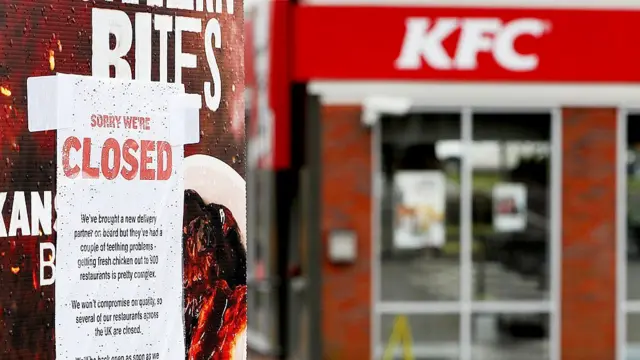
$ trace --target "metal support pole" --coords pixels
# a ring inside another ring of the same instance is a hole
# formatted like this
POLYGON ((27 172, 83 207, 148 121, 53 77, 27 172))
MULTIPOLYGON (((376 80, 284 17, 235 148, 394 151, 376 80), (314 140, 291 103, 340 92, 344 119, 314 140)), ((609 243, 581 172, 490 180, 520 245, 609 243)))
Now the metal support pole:
POLYGON ((305 130, 306 158, 306 163, 308 174, 308 207, 306 212, 308 217, 307 224, 307 266, 306 273, 307 279, 306 300, 309 312, 308 321, 309 346, 306 360, 321 360, 323 352, 322 343, 322 272, 323 250, 321 232, 321 215, 322 211, 321 202, 321 129, 320 102, 319 97, 308 95, 306 102, 305 130))

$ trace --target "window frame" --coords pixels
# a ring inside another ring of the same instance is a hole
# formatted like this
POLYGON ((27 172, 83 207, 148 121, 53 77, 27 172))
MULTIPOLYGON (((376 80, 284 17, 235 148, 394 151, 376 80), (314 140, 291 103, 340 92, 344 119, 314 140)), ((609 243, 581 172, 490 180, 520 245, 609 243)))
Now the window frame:
MULTIPOLYGON (((525 314, 544 313, 550 316, 549 335, 549 359, 554 360, 561 360, 561 266, 562 248, 561 244, 562 180, 562 113, 559 107, 520 108, 508 106, 504 108, 468 107, 455 107, 453 111, 460 113, 461 129, 460 140, 462 144, 461 165, 460 226, 461 230, 460 247, 460 299, 456 301, 384 301, 381 297, 381 233, 380 218, 382 210, 383 183, 382 158, 382 138, 380 121, 373 123, 371 148, 372 154, 372 182, 373 186, 372 207, 372 232, 373 236, 371 281, 372 285, 371 302, 371 349, 372 359, 380 359, 384 351, 384 344, 379 344, 382 315, 433 315, 456 314, 460 315, 459 349, 458 353, 460 360, 472 360, 472 341, 473 315, 495 313, 516 313, 525 314), (474 299, 472 271, 472 198, 473 186, 472 182, 473 170, 470 158, 470 150, 473 143, 473 115, 480 113, 528 113, 526 112, 546 113, 550 114, 551 127, 550 140, 550 227, 549 240, 550 284, 548 301, 490 301, 474 299)), ((424 107, 419 109, 420 112, 452 112, 451 108, 424 107)), ((421 350, 417 346, 415 351, 421 350)))

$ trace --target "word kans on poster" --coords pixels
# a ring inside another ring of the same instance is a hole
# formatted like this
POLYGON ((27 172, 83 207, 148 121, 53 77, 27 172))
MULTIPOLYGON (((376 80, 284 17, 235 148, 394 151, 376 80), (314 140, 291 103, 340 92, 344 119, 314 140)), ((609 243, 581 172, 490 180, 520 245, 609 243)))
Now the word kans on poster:
MULTIPOLYGON (((172 152, 171 145, 165 141, 158 141, 127 139, 120 141, 114 138, 109 138, 104 141, 99 155, 92 153, 93 143, 91 138, 85 137, 81 140, 77 137, 71 136, 65 139, 62 149, 62 166, 64 175, 69 178, 76 178, 79 174, 84 179, 98 179, 102 177, 111 180, 119 176, 127 180, 168 180, 172 172, 172 152), (77 163, 73 161, 76 154, 81 155, 77 163), (98 163, 97 167, 91 164, 98 163)), ((146 131, 151 129, 152 118, 147 117, 112 115, 94 115, 90 118, 90 127, 95 128, 122 128, 134 131, 146 131)))
MULTIPOLYGON (((197 62, 197 55, 183 52, 183 33, 199 34, 204 30, 203 36, 206 61, 211 73, 211 81, 205 81, 203 85, 204 103, 209 110, 216 111, 219 107, 221 99, 221 76, 214 50, 222 47, 221 23, 215 18, 208 19, 204 25, 202 19, 190 17, 155 14, 148 12, 136 12, 134 20, 135 26, 125 11, 111 9, 93 8, 92 13, 92 76, 109 77, 111 67, 115 67, 115 77, 122 79, 134 79, 131 66, 125 57, 129 56, 135 42, 135 80, 151 81, 152 59, 152 36, 159 36, 160 49, 159 82, 168 82, 168 49, 169 33, 174 32, 175 83, 182 83, 182 69, 201 67, 197 62), (113 36, 115 40, 115 48, 110 46, 113 36)), ((162 8, 205 12, 223 13, 223 2, 229 15, 234 13, 234 0, 166 0, 147 0, 146 5, 151 8, 162 8)), ((120 0, 125 5, 141 6, 138 0, 120 0)), ((106 0, 109 4, 113 1, 106 0)))
MULTIPOLYGON (((4 212, 10 207, 11 215, 9 221, 9 228, 5 223, 4 219, 0 218, 0 238, 20 236, 48 236, 52 235, 52 230, 56 228, 53 219, 53 211, 55 199, 51 191, 16 191, 14 192, 0 192, 0 212, 4 212)), ((55 246, 51 241, 39 242, 40 275, 39 279, 40 286, 47 286, 52 285, 55 281, 55 246), (49 274, 49 277, 45 277, 45 273, 49 274), (45 269, 49 269, 48 273, 45 269)))

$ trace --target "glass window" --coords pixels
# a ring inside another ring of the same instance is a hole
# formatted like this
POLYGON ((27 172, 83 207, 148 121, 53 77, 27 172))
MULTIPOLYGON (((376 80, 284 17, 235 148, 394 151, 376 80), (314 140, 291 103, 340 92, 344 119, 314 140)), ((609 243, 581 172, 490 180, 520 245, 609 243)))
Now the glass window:
POLYGON ((626 359, 629 360, 635 360, 640 359, 640 314, 636 313, 629 313, 626 315, 627 327, 626 342, 627 340, 626 359))
POLYGON ((290 286, 291 292, 289 317, 291 325, 290 329, 290 356, 291 360, 302 360, 306 359, 309 349, 309 308, 306 300, 308 296, 307 291, 307 224, 310 217, 309 212, 309 192, 308 173, 306 168, 300 169, 300 190, 291 210, 292 215, 293 237, 291 242, 290 271, 291 279, 290 286))
POLYGON ((627 298, 630 300, 640 300, 640 192, 640 156, 638 156, 640 149, 640 115, 632 115, 628 117, 627 132, 627 160, 626 164, 627 190, 627 264, 627 298))
POLYGON ((460 240, 460 198, 455 186, 457 174, 455 158, 449 157, 446 148, 448 142, 460 143, 460 113, 414 115, 403 118, 382 118, 382 177, 383 189, 381 203, 380 232, 381 301, 449 301, 458 300, 460 296, 459 244, 460 240))
POLYGON ((524 359, 546 360, 551 358, 550 320, 558 316, 551 304, 559 298, 551 292, 559 267, 552 263, 550 253, 559 243, 559 231, 552 232, 551 218, 561 216, 551 205, 552 189, 560 191, 560 177, 551 177, 552 161, 562 154, 552 153, 552 122, 552 112, 524 113, 494 113, 466 110, 458 112, 427 113, 383 117, 376 130, 380 163, 378 176, 382 187, 377 204, 377 249, 376 270, 377 291, 374 323, 378 331, 375 353, 379 359, 402 358, 409 350, 414 358, 479 360, 524 359))
POLYGON ((248 250, 249 265, 248 270, 248 319, 248 325, 250 333, 251 343, 258 350, 269 352, 274 348, 277 330, 275 326, 275 319, 276 294, 271 282, 273 271, 271 267, 273 263, 271 259, 274 227, 273 175, 271 171, 252 168, 249 172, 248 193, 248 250))
POLYGON ((627 186, 626 193, 626 239, 623 239, 626 250, 626 284, 627 302, 624 308, 627 309, 626 318, 626 360, 632 360, 640 359, 640 155, 640 114, 631 114, 625 119, 626 133, 626 153, 620 154, 623 158, 627 186))
POLYGON ((405 316, 381 315, 381 329, 379 342, 385 344, 384 348, 378 348, 378 358, 388 359, 392 358, 399 359, 408 359, 407 352, 411 352, 412 358, 419 359, 457 359, 459 355, 459 332, 460 314, 418 314, 405 316), (411 336, 409 344, 407 336, 411 336))
POLYGON ((537 324, 549 324, 549 314, 543 313, 522 314, 512 313, 495 313, 491 314, 478 314, 473 317, 473 351, 473 360, 550 360, 549 336, 546 326, 542 327, 537 324))
POLYGON ((473 206, 473 282, 474 300, 538 300, 549 299, 549 209, 550 184, 549 164, 551 121, 549 113, 505 114, 482 113, 473 115, 473 139, 471 155, 473 188, 472 196, 473 206))

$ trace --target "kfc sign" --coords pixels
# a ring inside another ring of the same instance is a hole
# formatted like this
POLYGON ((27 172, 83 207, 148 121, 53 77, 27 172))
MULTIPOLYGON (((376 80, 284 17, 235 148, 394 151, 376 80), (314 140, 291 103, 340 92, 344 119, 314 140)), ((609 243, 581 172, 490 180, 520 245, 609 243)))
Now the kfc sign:
POLYGON ((640 47, 628 45, 638 43, 638 33, 633 31, 640 23, 640 11, 620 10, 597 11, 572 9, 469 7, 444 7, 316 6, 304 5, 295 8, 293 56, 291 75, 295 82, 322 81, 402 81, 518 83, 640 83, 640 47))
POLYGON ((521 37, 528 36, 539 38, 545 34, 550 27, 545 21, 533 18, 525 18, 505 22, 497 18, 443 18, 433 19, 418 17, 411 17, 406 20, 406 30, 400 55, 395 62, 396 69, 409 70, 417 70, 423 66, 423 61, 430 67, 437 70, 475 70, 478 66, 478 54, 483 53, 490 53, 499 66, 509 71, 520 72, 532 71, 537 68, 539 61, 538 54, 523 54, 518 52, 514 45, 516 40, 521 37), (459 36, 454 55, 449 55, 442 43, 452 36, 459 30, 459 36))

